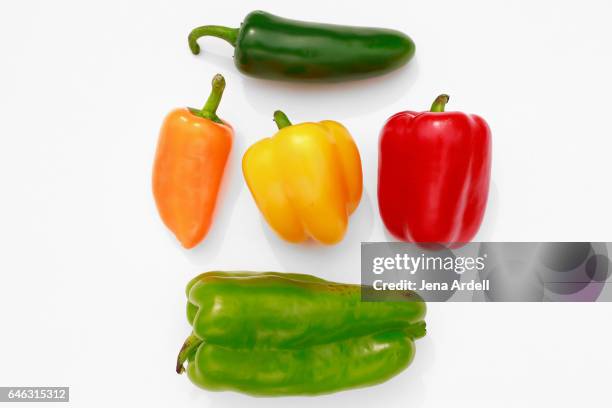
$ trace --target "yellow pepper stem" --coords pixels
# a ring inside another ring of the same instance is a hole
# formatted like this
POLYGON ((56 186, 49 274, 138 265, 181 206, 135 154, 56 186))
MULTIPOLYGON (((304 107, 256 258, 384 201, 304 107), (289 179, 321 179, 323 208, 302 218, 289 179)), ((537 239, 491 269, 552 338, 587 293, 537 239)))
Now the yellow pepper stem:
POLYGON ((274 121, 275 121, 277 125, 279 130, 292 125, 290 121, 284 112, 277 110, 274 114, 274 121))

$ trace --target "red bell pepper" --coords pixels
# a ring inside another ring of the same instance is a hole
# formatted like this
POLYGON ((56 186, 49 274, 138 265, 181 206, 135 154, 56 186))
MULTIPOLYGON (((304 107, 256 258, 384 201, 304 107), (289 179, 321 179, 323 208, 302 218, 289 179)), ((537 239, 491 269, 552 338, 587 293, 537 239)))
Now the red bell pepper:
POLYGON ((478 231, 484 215, 489 189, 491 161, 491 135, 488 125, 481 117, 457 112, 443 112, 448 99, 448 95, 441 95, 434 102, 430 112, 401 112, 390 118, 381 132, 380 143, 378 195, 380 213, 386 227, 393 236, 402 241, 418 243, 457 244, 470 242, 478 231))

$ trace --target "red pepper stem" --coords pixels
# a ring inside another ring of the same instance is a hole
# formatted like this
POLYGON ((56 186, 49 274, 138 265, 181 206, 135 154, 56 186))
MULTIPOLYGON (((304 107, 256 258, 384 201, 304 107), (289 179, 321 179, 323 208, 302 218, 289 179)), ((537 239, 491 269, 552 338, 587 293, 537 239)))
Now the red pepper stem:
POLYGON ((221 101, 226 84, 224 77, 220 74, 216 74, 212 81, 212 90, 204 106, 201 110, 190 108, 190 111, 195 115, 219 123, 223 123, 221 119, 217 116, 216 112, 218 108, 221 101))
POLYGON ((449 101, 449 96, 445 94, 443 94, 438 96, 432 105, 430 111, 433 112, 444 112, 445 108, 445 106, 449 101))
POLYGON ((279 130, 292 125, 290 121, 284 112, 277 110, 274 114, 274 121, 275 121, 277 125, 279 130))
POLYGON ((191 51, 194 55, 198 55, 200 52, 200 48, 197 42, 198 39, 204 36, 211 36, 223 39, 235 47, 238 36, 239 30, 222 26, 207 25, 196 28, 191 31, 188 37, 188 41, 191 51))
POLYGON ((176 370, 177 374, 182 374, 185 369, 184 364, 197 349, 203 341, 203 340, 198 337, 192 333, 186 340, 183 345, 180 351, 177 359, 176 370))

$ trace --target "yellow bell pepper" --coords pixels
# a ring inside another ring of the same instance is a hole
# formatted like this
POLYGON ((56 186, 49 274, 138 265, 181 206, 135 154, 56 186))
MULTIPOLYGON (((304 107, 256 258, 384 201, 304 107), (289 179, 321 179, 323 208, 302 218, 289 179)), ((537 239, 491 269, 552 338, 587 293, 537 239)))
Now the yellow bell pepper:
POLYGON ((244 177, 258 207, 272 229, 285 240, 294 243, 303 242, 310 238, 324 244, 335 244, 343 239, 348 225, 348 219, 358 206, 362 193, 362 172, 359 152, 350 134, 344 126, 334 121, 291 125, 284 113, 278 111, 273 115, 280 131, 272 137, 263 139, 250 147, 244 155, 242 164, 244 177))

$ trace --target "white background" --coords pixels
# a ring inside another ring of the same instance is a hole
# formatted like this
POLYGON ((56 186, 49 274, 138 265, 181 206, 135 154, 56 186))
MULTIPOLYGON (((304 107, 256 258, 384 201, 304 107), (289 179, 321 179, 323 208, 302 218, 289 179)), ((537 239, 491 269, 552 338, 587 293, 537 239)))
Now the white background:
POLYGON ((478 113, 491 124, 494 142, 493 185, 486 219, 477 240, 510 241, 611 241, 610 172, 611 23, 612 2, 606 1, 449 1, 208 1, 2 1, 0 13, 0 385, 70 385, 71 406, 103 407, 118 402, 127 406, 223 407, 348 406, 420 407, 605 406, 609 400, 612 331, 611 304, 430 304, 427 337, 417 343, 417 357, 410 368, 384 385, 315 398, 257 399, 233 393, 211 393, 197 388, 174 372, 175 356, 190 330, 184 315, 184 286, 195 274, 212 269, 276 270, 309 273, 333 280, 359 282, 359 242, 387 239, 376 208, 377 135, 385 119, 399 110, 426 110, 439 92, 451 94, 449 109, 478 113), (272 111, 283 108, 294 122, 337 119, 351 130, 362 153, 365 194, 344 241, 335 247, 293 246, 280 241, 263 222, 242 179, 239 160, 250 143, 273 133, 272 111), (245 78, 233 68, 231 47, 220 40, 201 40, 203 54, 194 58, 187 49, 186 34, 201 23, 237 26, 249 11, 259 8, 289 17, 326 22, 398 28, 410 34, 417 44, 417 55, 407 68, 382 78, 340 85, 292 85, 245 78), (238 130, 216 221, 206 241, 191 253, 181 249, 159 221, 152 198, 149 178, 159 127, 165 114, 176 106, 200 106, 208 94, 210 80, 217 71, 225 74, 228 85, 219 113, 238 130))

